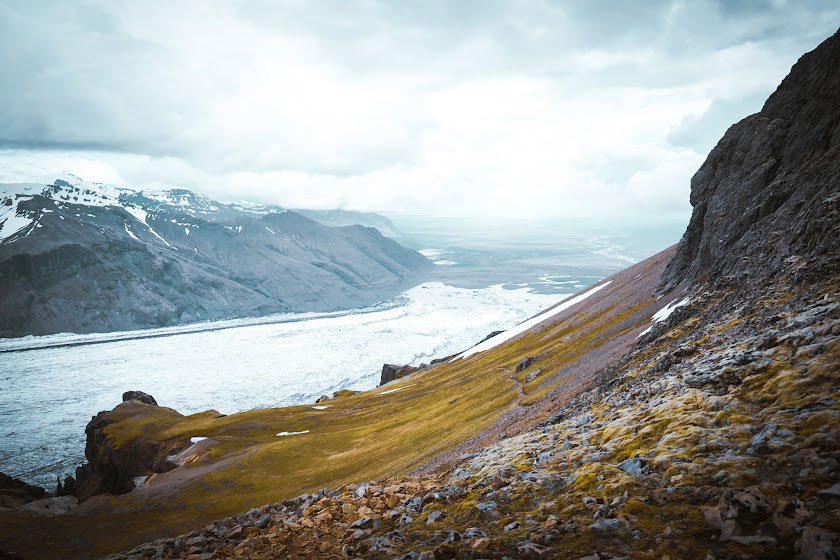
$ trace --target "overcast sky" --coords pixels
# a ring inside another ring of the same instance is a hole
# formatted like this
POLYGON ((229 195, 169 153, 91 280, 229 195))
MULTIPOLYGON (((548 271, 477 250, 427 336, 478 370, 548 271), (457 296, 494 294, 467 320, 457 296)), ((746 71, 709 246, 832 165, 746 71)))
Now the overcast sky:
POLYGON ((666 1, 659 2, 437 1, 151 1, 56 2, 0 0, 0 177, 71 171, 86 178, 137 187, 181 185, 223 200, 249 199, 295 207, 359 209, 398 213, 524 217, 629 217, 637 220, 688 214, 689 179, 728 125, 756 111, 801 54, 814 48, 840 25, 837 0, 760 2, 666 1))

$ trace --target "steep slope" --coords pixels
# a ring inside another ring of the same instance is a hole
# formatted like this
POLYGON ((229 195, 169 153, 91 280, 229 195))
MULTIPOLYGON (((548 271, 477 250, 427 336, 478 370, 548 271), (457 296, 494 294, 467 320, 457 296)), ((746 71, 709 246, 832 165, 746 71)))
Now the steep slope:
POLYGON ((102 185, 58 180, 53 185, 8 185, 2 200, 0 255, 0 337, 61 332, 92 332, 163 326, 188 322, 296 311, 319 311, 367 305, 398 292, 431 265, 425 258, 364 226, 327 227, 293 212, 250 212, 225 206, 183 189, 147 194, 102 185))

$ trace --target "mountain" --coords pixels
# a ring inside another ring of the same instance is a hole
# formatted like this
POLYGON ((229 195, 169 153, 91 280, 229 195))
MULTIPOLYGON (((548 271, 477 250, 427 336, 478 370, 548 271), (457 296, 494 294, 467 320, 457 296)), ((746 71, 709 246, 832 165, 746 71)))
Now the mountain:
POLYGON ((376 229, 355 225, 331 228, 290 210, 262 211, 219 203, 183 188, 151 193, 85 182, 72 177, 47 185, 18 183, 0 186, 0 306, 0 336, 40 335, 58 332, 92 332, 156 327, 196 321, 302 311, 321 311, 364 306, 397 294, 431 266, 425 257, 381 235, 376 229))
POLYGON ((414 242, 394 225, 389 218, 380 214, 369 212, 363 212, 337 209, 333 210, 317 210, 295 209, 294 211, 318 222, 333 226, 345 226, 357 224, 375 228, 385 236, 395 240, 404 246, 413 247, 414 242))
POLYGON ((336 209, 330 210, 288 209, 275 205, 268 205, 239 201, 227 203, 228 207, 245 211, 262 214, 273 213, 279 213, 289 210, 293 211, 325 225, 340 227, 358 225, 375 228, 384 236, 394 240, 406 247, 412 247, 415 243, 394 225, 390 219, 383 215, 371 212, 365 212, 336 209))
POLYGON ((365 393, 342 392, 313 404, 224 415, 211 411, 185 416, 142 393, 128 392, 113 410, 100 412, 87 426, 87 461, 47 499, 21 481, 3 479, 0 497, 16 503, 0 514, 0 543, 31 558, 96 557, 135 547, 109 558, 462 558, 566 558, 594 560, 630 558, 833 560, 840 556, 840 280, 835 234, 840 223, 840 78, 840 31, 800 60, 759 114, 730 129, 692 181, 693 218, 680 244, 640 262, 454 357, 365 393))

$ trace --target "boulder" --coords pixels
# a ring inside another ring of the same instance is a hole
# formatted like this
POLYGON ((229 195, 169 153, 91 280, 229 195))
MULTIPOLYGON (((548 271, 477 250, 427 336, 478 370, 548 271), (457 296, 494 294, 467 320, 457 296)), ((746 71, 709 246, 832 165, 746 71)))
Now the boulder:
POLYGON ((387 383, 404 377, 419 370, 419 368, 408 365, 399 366, 392 364, 384 364, 381 371, 380 381, 379 386, 383 385, 387 383))
POLYGON ((132 391, 134 390, 123 393, 122 398, 123 402, 131 400, 135 400, 149 405, 158 406, 158 404, 154 398, 150 395, 144 392, 140 391, 132 391))
POLYGON ((519 373, 525 370, 534 362, 535 358, 532 356, 527 356, 529 357, 522 358, 516 367, 515 372, 519 373))
POLYGON ((42 515, 48 515, 50 516, 66 514, 75 508, 79 503, 78 499, 73 496, 59 496, 48 498, 31 502, 19 508, 22 511, 26 511, 42 515))

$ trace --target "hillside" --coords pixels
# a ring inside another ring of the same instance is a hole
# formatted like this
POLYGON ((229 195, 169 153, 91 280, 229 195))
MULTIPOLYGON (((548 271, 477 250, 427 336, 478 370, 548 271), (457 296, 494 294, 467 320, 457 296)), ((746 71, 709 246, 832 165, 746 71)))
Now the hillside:
POLYGON ((98 332, 165 326, 190 322, 301 311, 322 311, 365 306, 396 294, 432 266, 425 257, 385 237, 373 228, 356 225, 329 227, 294 212, 256 210, 216 202, 181 188, 149 194, 71 179, 75 182, 58 179, 52 185, 26 184, 4 185, 0 200, 0 290, 0 336, 40 335, 58 332, 98 332))
POLYGON ((525 558, 836 559, 840 553, 840 276, 836 250, 840 223, 840 32, 800 59, 759 114, 731 127, 692 181, 693 218, 680 244, 612 276, 535 318, 530 328, 499 334, 466 353, 368 392, 338 395, 315 404, 222 416, 214 411, 184 416, 140 394, 126 395, 123 403, 96 416, 88 426, 87 464, 55 496, 0 514, 0 543, 27 558, 73 557, 92 558, 138 546, 113 558, 525 558))

